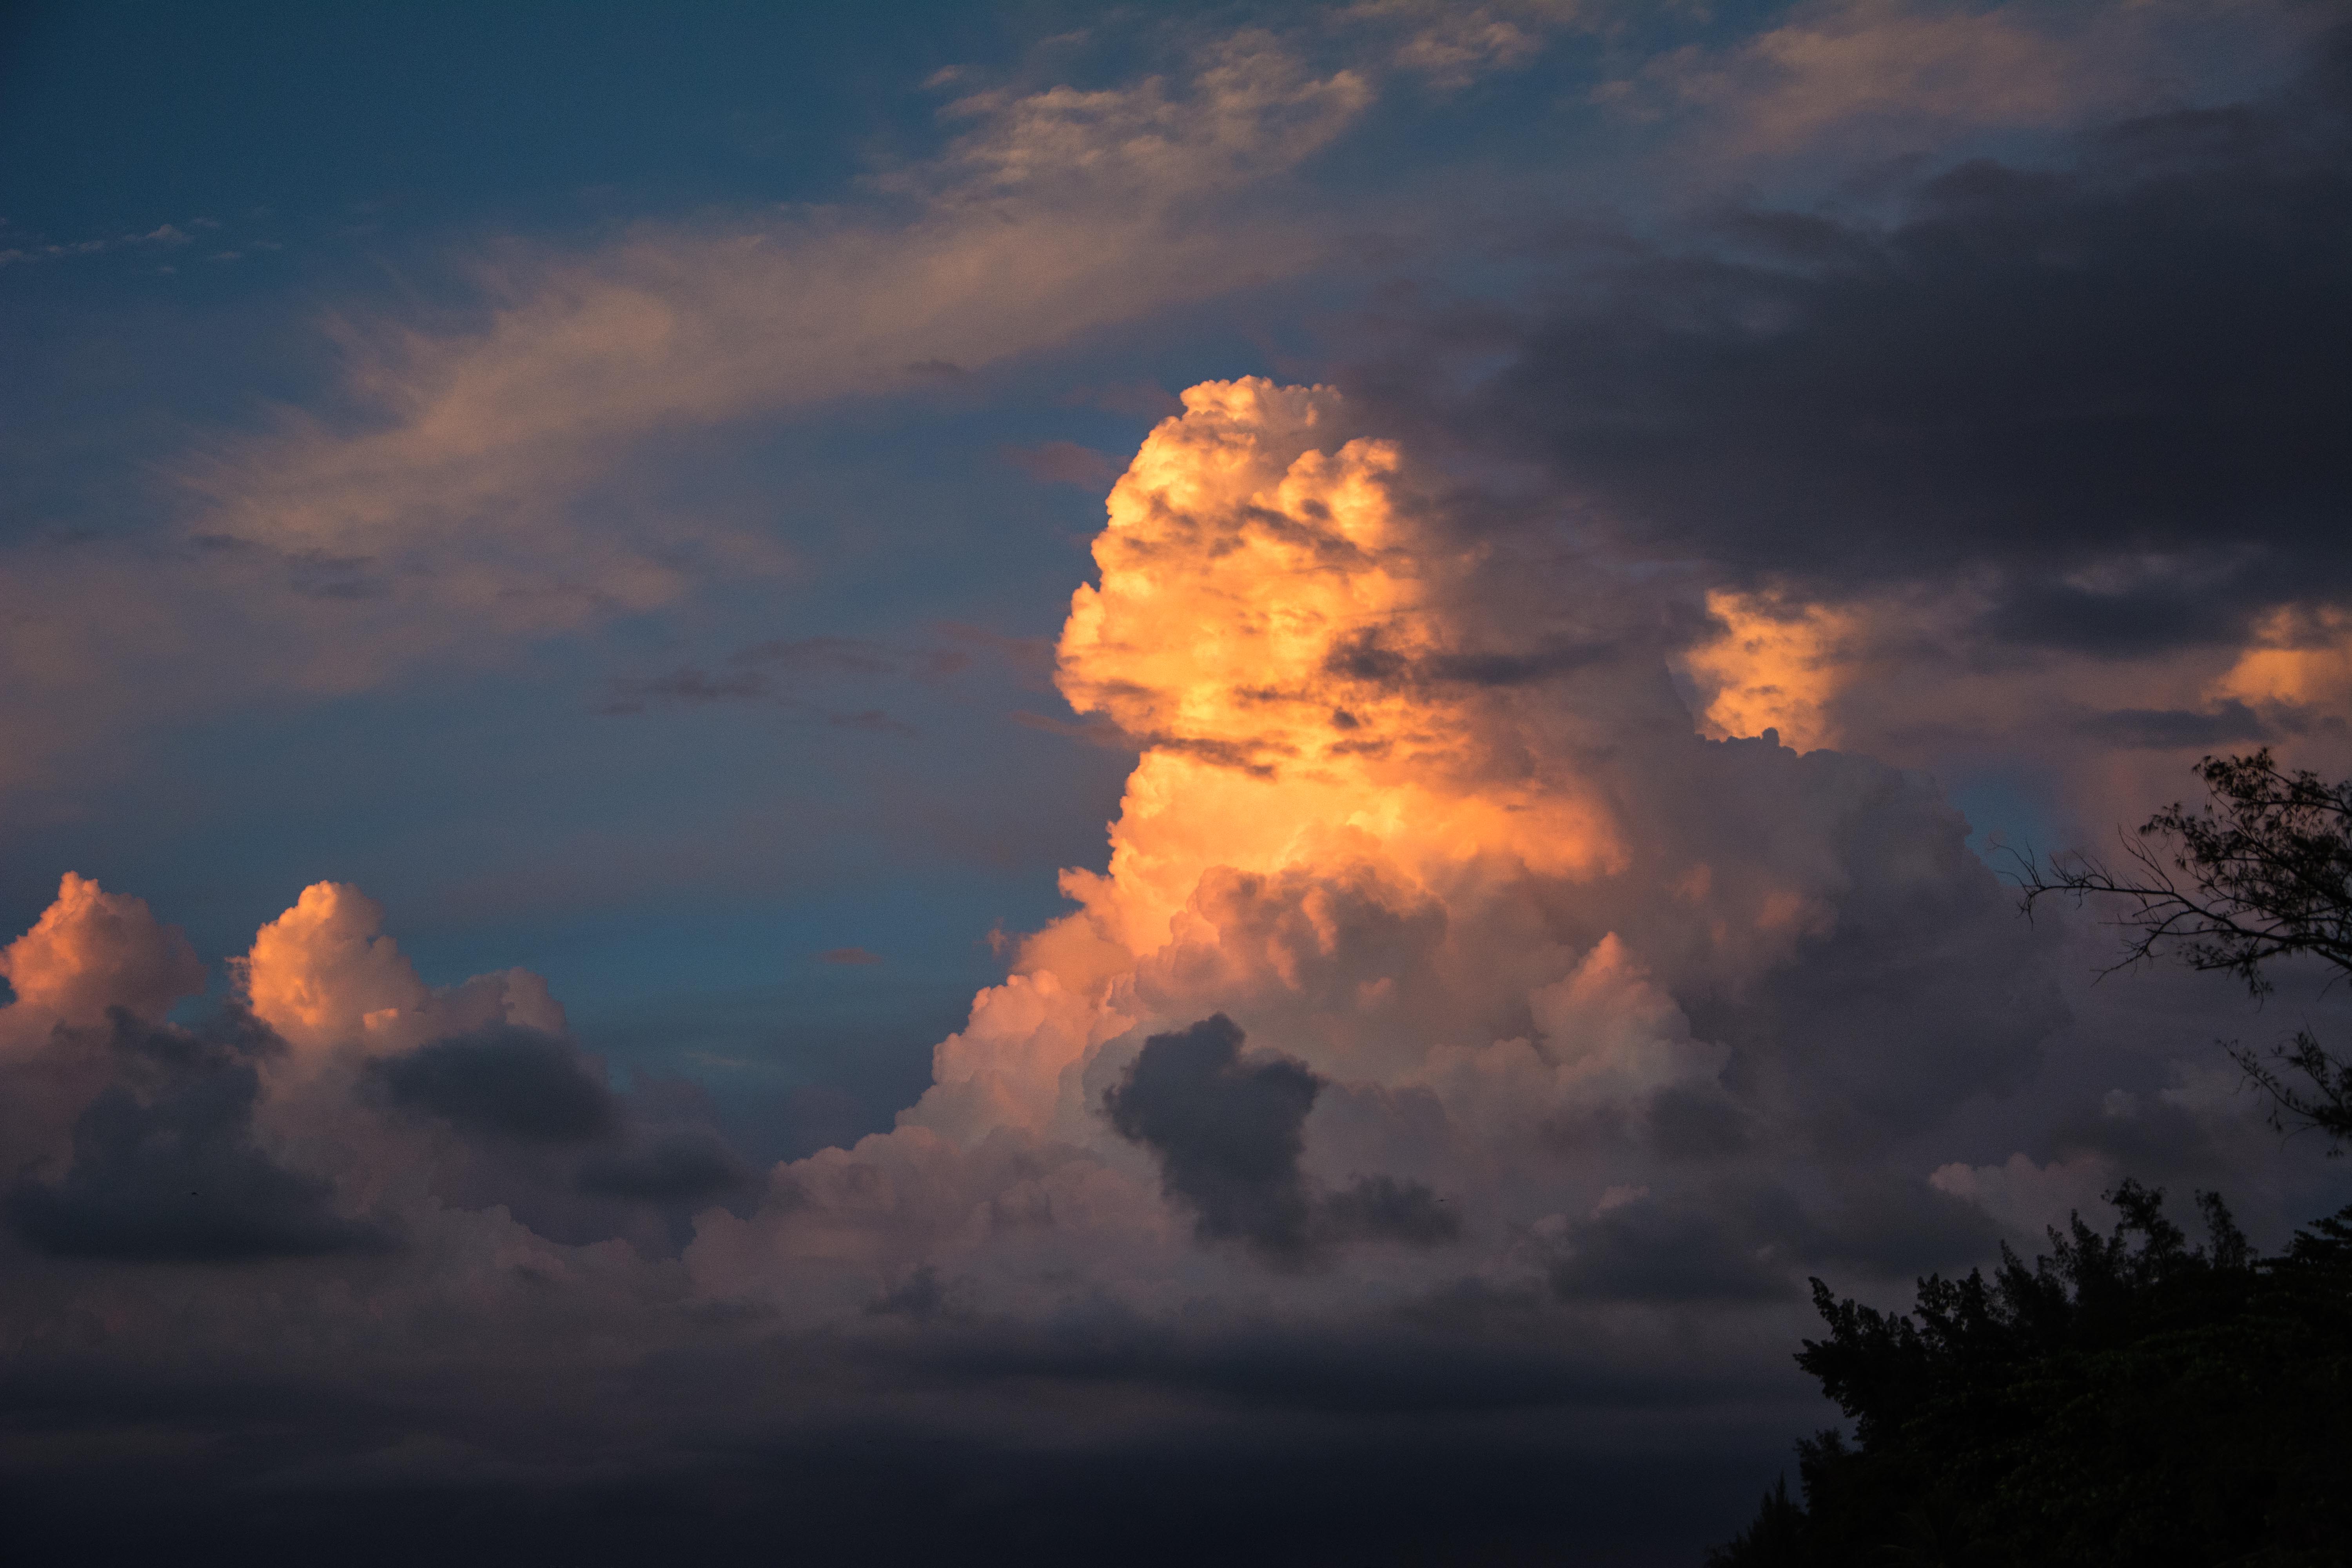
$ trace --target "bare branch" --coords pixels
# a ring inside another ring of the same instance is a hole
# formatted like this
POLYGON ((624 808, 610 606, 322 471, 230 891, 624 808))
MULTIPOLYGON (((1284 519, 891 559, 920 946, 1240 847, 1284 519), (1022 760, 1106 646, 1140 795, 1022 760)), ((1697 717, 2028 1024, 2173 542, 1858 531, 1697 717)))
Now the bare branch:
MULTIPOLYGON (((2209 798, 2194 810, 2177 803, 2152 816, 2133 836, 2118 835, 2130 865, 2120 874, 2096 857, 2080 853, 2054 857, 2046 870, 2032 856, 2017 857, 2016 880, 2028 915, 2042 898, 2062 894, 2078 906, 2094 900, 2119 901, 2121 911, 2105 921, 2125 933, 2123 956, 2107 973, 2168 957, 2197 970, 2234 973, 2258 999, 2271 992, 2267 965, 2279 959, 2309 955, 2352 977, 2352 780, 2331 785, 2308 772, 2282 770, 2265 748, 2249 755, 2202 759, 2197 769, 2209 798)), ((2352 1065, 2335 1059, 2306 1030, 2267 1058, 2232 1048, 2232 1058, 2273 1103, 2273 1121, 2323 1130, 2335 1145, 2352 1138, 2352 1065), (2307 1089, 2281 1075, 2282 1066, 2309 1080, 2307 1089)))

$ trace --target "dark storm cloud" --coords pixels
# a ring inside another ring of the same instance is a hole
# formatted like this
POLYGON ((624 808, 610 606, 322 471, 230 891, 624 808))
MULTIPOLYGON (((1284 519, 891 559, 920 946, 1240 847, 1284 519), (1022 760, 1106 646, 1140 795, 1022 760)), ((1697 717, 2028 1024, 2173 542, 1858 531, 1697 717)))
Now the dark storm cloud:
POLYGON ((1813 1215, 1814 1229, 1801 1244, 1802 1262, 1827 1274, 1856 1269, 1902 1276, 1964 1268, 1990 1256, 1999 1243, 1999 1226, 1977 1205, 1931 1186, 1915 1173, 1881 1172, 1865 1180, 1849 1180, 1840 1192, 1838 1208, 1813 1215))
POLYGON ((1793 577, 1826 593, 1964 569, 1985 569, 1995 594, 1987 630, 2000 639, 2120 655, 2237 637, 2252 608, 2352 588, 2352 442, 2345 437, 2343 372, 2352 347, 2352 30, 2324 37, 2293 89, 2265 103, 2141 118, 2078 141, 2060 171, 1975 161, 1916 184, 1890 227, 1803 213, 1745 214, 1679 255, 1647 247, 1591 263, 1551 313, 1518 329, 1435 329, 1354 379, 1398 418, 1432 415, 1474 446, 1541 458, 1601 512, 1669 549, 1702 553, 1746 578, 1793 577), (1450 346, 1507 355, 1507 367, 1443 408, 1431 405, 1429 359, 1450 346))
MULTIPOLYGON (((204 1415, 143 1427, 184 1441, 149 1444, 133 1458, 0 1481, 13 1544, 30 1561, 123 1561, 201 1560, 289 1562, 631 1564, 660 1560, 747 1565, 775 1561, 779 1540, 851 1542, 861 1563, 1100 1562, 1139 1564, 1559 1561, 1627 1565, 1693 1561, 1738 1524, 1756 1475, 1770 1473, 1785 1447, 1757 1436, 1658 1451, 1614 1452, 1557 1421, 1523 1433, 1432 1434, 1343 1421, 1268 1435, 1239 1418, 1113 1443, 1005 1448, 964 1432, 921 1438, 866 1424, 817 1432, 739 1430, 656 1448, 659 1461, 625 1473, 577 1462, 439 1474, 318 1476, 319 1458, 362 1462, 388 1426, 384 1414, 353 1398, 346 1409, 274 1410, 226 1463, 204 1415), (236 1482, 255 1469, 278 1477, 258 1500, 236 1482)), ((456 1402, 442 1424, 417 1432, 419 1448, 448 1445, 477 1408, 456 1402)), ((76 1436, 91 1427, 68 1408, 61 1419, 76 1436)), ((551 1458, 574 1459, 554 1440, 551 1458)))
POLYGON ((1165 1192, 1195 1211, 1199 1235, 1205 1238, 1243 1240, 1268 1259, 1296 1264, 1319 1246, 1361 1239, 1433 1247, 1457 1238, 1460 1219, 1428 1185, 1381 1174, 1358 1177, 1340 1191, 1316 1195, 1300 1170, 1305 1121, 1325 1083, 1303 1064, 1280 1057, 1242 1055, 1244 1032, 1221 1013, 1182 1030, 1151 1037, 1122 1080, 1106 1095, 1105 1109, 1120 1135, 1151 1148, 1160 1160, 1165 1192))
POLYGON ((2232 700, 2222 702, 2210 712, 2179 710, 2121 709, 2088 717, 2076 725, 2079 733, 2121 747, 2168 750, 2200 748, 2216 750, 2242 743, 2262 742, 2273 739, 2271 730, 2245 703, 2232 700))
POLYGON ((2078 1104, 2069 1108, 2050 1131, 2049 1143, 2058 1157, 2088 1154, 2102 1158, 2113 1171, 2152 1183, 2184 1182, 2210 1184, 2243 1177, 2245 1149, 2231 1147, 2233 1142, 2256 1145, 2259 1158, 2274 1153, 2273 1134, 2241 1121, 2222 1121, 2165 1095, 2116 1090, 2101 1104, 2078 1104))
POLYGON ((1165 1190, 1194 1210, 1202 1237, 1244 1240, 1269 1258, 1296 1261, 1309 1248, 1310 1202, 1299 1166, 1305 1121, 1323 1082, 1302 1064, 1277 1057, 1241 1058, 1244 1032, 1222 1013, 1179 1031, 1150 1037, 1122 1081, 1107 1094, 1104 1107, 1120 1135, 1152 1149, 1160 1158, 1165 1190))
MULTIPOLYGON (((1699 1037, 1732 1047, 1723 1082, 1743 1102, 1780 1104, 1809 1128, 1816 1147, 1843 1159, 1863 1158, 1903 1135, 1942 1124, 1970 1096, 2005 1093, 2025 1081, 2040 1062, 2044 1040, 2069 1017, 2046 947, 2017 912, 2012 894, 1967 845, 1968 824, 1928 782, 1865 759, 1821 751, 1800 757, 1758 742, 1700 743, 1685 777, 1657 785, 1652 804, 1695 813, 1690 798, 1717 802, 1707 833, 1763 832, 1763 824, 1742 812, 1773 802, 1796 809, 1803 801, 1842 800, 1841 816, 1825 829, 1846 879, 1832 918, 1797 941, 1791 960, 1745 989, 1692 988, 1677 994, 1699 1037), (1683 784, 1705 781, 1705 796, 1677 796, 1683 784)), ((1668 1108, 1675 1138, 1698 1132, 1679 1105, 1668 1108)))
POLYGON ((866 1314, 877 1317, 901 1316, 920 1322, 930 1322, 940 1319, 955 1310, 952 1289, 934 1266, 923 1265, 911 1271, 904 1280, 866 1306, 866 1314))
POLYGON ((1699 1204, 1638 1196, 1595 1215, 1569 1233, 1567 1256, 1551 1270, 1552 1288, 1562 1299, 1679 1302, 1751 1301, 1793 1295, 1787 1249, 1772 1245, 1777 1236, 1801 1229, 1803 1223, 1783 1194, 1771 1193, 1746 1205, 1699 1204), (1730 1205, 1754 1211, 1734 1215, 1722 1212, 1730 1205))
POLYGON ((21 1180, 5 1198, 5 1218, 24 1241, 50 1255, 152 1263, 231 1263, 383 1248, 389 1240, 379 1229, 333 1214, 327 1184, 281 1168, 254 1145, 251 1126, 259 1078, 252 1058, 276 1043, 250 1019, 224 1019, 205 1035, 170 1025, 150 1026, 117 1010, 109 1044, 118 1076, 83 1111, 73 1129, 73 1163, 58 1184, 21 1180))
POLYGON ((730 1150, 709 1134, 680 1133, 664 1137, 641 1149, 594 1157, 583 1163, 576 1183, 583 1194, 655 1203, 689 1202, 742 1186, 749 1180, 741 1163, 730 1150))
POLYGON ((531 1142, 580 1142, 607 1136, 619 1123, 613 1096, 569 1041, 523 1027, 500 1026, 437 1041, 372 1065, 371 1072, 383 1095, 396 1106, 437 1116, 466 1131, 531 1142))
POLYGON ((1669 1160, 1709 1160, 1738 1153, 1748 1147, 1751 1120, 1748 1112, 1716 1085, 1672 1085, 1653 1095, 1646 1109, 1651 1146, 1669 1160))
POLYGON ((1758 1301, 1790 1299, 1810 1270, 1904 1274, 1965 1266, 1985 1258, 1997 1243, 1997 1228, 1977 1206, 1932 1188, 1917 1177, 1878 1171, 1852 1173, 1840 1197, 1831 1205, 1808 1206, 1769 1177, 1701 1193, 1633 1194, 1572 1227, 1565 1237, 1565 1254, 1550 1271, 1551 1288, 1564 1300, 1633 1300, 1656 1304, 1758 1301))
POLYGON ((1376 630, 1369 630, 1335 645, 1324 667, 1330 675, 1387 688, 1462 685, 1490 688, 1507 688, 1536 684, 1604 662, 1620 651, 1609 645, 1552 643, 1535 649, 1465 652, 1409 656, 1385 646, 1376 630))
POLYGON ((1316 1214, 1318 1235, 1334 1240, 1360 1238, 1396 1241, 1411 1245, 1432 1246, 1456 1240, 1460 1234, 1459 1217, 1447 1202, 1423 1183, 1399 1181, 1388 1175, 1360 1177, 1345 1188, 1323 1197, 1316 1214))

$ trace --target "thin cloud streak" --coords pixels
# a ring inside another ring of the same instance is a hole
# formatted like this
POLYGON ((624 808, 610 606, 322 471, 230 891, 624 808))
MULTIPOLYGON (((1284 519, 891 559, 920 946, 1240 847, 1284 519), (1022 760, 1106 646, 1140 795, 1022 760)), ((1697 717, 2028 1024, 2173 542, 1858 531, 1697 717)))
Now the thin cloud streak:
POLYGON ((712 581, 782 577, 794 562, 771 533, 656 507, 598 503, 599 489, 651 440, 751 418, 790 418, 833 401, 919 393, 943 365, 961 375, 1157 310, 1302 272, 1328 258, 1336 235, 1297 202, 1274 199, 1302 164, 1362 118, 1389 64, 1381 38, 1359 65, 1318 69, 1276 34, 1248 31, 1188 45, 1176 71, 1104 89, 988 89, 954 100, 942 113, 955 133, 935 160, 875 177, 866 201, 839 208, 643 227, 584 253, 509 245, 470 268, 480 324, 440 330, 352 313, 336 321, 347 405, 336 415, 282 409, 268 432, 189 456, 174 476, 194 504, 163 542, 121 548, 16 550, 0 592, 13 683, 0 725, 9 740, 0 788, 27 784, 107 733, 268 697, 359 691, 423 664, 494 660, 516 645, 678 605, 712 581))

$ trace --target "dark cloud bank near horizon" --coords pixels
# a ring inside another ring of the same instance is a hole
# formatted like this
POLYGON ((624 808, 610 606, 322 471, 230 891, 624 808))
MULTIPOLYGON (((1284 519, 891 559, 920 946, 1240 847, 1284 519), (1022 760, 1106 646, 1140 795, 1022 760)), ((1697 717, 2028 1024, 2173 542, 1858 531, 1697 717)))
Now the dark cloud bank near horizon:
MULTIPOLYGON (((567 1302, 551 1277, 488 1317, 436 1309, 342 1354, 312 1341, 325 1320, 256 1329, 255 1361, 184 1352, 167 1325, 175 1310, 216 1311, 244 1292, 309 1294, 342 1274, 359 1290, 433 1261, 434 1239, 336 1217, 322 1183, 280 1168, 254 1142, 256 1065, 287 1047, 235 1009, 192 1029, 117 1016, 107 1049, 114 1080, 78 1119, 67 1176, 21 1179, 2 1205, 14 1290, 111 1280, 134 1316, 163 1310, 138 1343, 56 1322, 0 1370, 0 1441, 84 1457, 0 1470, 0 1542, 18 1560, 447 1562, 769 1562, 803 1552, 885 1563, 1108 1559, 1126 1563, 1445 1561, 1560 1540, 1564 1518, 1591 1562, 1659 1563, 1660 1518, 1685 1518, 1691 1542, 1723 1533, 1758 1467, 1773 1463, 1780 1421, 1657 1451, 1657 1423, 1733 1398, 1785 1407, 1789 1387, 1637 1372, 1408 1322, 1338 1337, 1263 1324, 1180 1333, 1111 1310, 1029 1328, 963 1318, 927 1277, 869 1310, 905 1316, 918 1332, 892 1345, 761 1330, 723 1310, 634 1362, 576 1361, 578 1335, 629 1333, 627 1306, 567 1302), (1614 1433, 1549 1418, 1567 1404, 1614 1433)), ((564 1205, 569 1190, 646 1206, 710 1198, 745 1182, 739 1163, 706 1131, 655 1140, 567 1039, 514 1028, 438 1039, 375 1064, 352 1092, 404 1135, 440 1129, 431 1168, 462 1203, 505 1202, 551 1237, 585 1240, 607 1232, 564 1205)), ((1243 1054, 1240 1032, 1222 1016, 1150 1041, 1106 1115, 1164 1159, 1171 1196, 1197 1212, 1203 1245, 1244 1244, 1276 1269, 1297 1267, 1315 1247, 1369 1237, 1443 1246, 1454 1231, 1425 1188, 1380 1178, 1316 1195, 1298 1173, 1299 1125, 1318 1082, 1296 1062, 1243 1054)), ((1467 1302, 1470 1315, 1526 1305, 1467 1302)))

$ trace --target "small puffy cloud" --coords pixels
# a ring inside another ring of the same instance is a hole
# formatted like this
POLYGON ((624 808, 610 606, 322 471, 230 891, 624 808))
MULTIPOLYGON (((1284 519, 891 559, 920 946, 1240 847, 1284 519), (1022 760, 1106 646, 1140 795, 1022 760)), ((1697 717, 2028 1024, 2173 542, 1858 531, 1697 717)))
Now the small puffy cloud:
POLYGON ((0 971, 16 995, 0 1028, 0 1050, 58 1021, 87 1026, 103 1023, 110 1009, 121 1008, 142 1019, 159 1019, 178 1000, 203 991, 205 972, 182 931, 156 921, 144 900, 104 891, 95 880, 67 872, 58 896, 33 928, 0 950, 0 971))
POLYGON ((240 968, 246 1002, 255 1014, 310 1060, 340 1047, 375 1054, 415 1047, 436 1037, 505 1026, 549 1034, 562 1033, 565 1016, 541 978, 519 968, 489 974, 437 991, 425 984, 392 937, 383 933, 383 907, 349 884, 320 882, 304 889, 295 905, 260 929, 240 968))
POLYGON ((178 1002, 205 989, 206 973, 183 932, 157 921, 142 899, 105 892, 95 880, 67 873, 57 897, 31 929, 0 950, 0 971, 16 995, 0 1012, 0 1066, 9 1076, 0 1093, 0 1150, 6 1150, 7 1174, 55 1173, 70 1162, 74 1124, 79 1113, 113 1077, 116 1062, 103 1044, 116 1028, 156 1023, 178 1002))
POLYGON ((2021 1151, 1996 1165, 1974 1165, 1955 1162, 1937 1168, 1929 1177, 1930 1185, 1939 1192, 1977 1205, 2011 1235, 2037 1241, 2051 1226, 2063 1228, 2072 1215, 2085 1209, 2097 1214, 2104 1206, 2104 1195, 2123 1174, 2109 1160, 2090 1152, 2040 1164, 2021 1151))
POLYGON ((244 965, 245 996, 254 1014, 299 1049, 314 1049, 383 1034, 422 1008, 430 994, 392 937, 382 934, 383 907, 350 885, 322 882, 304 888, 296 904, 258 931, 244 965))

